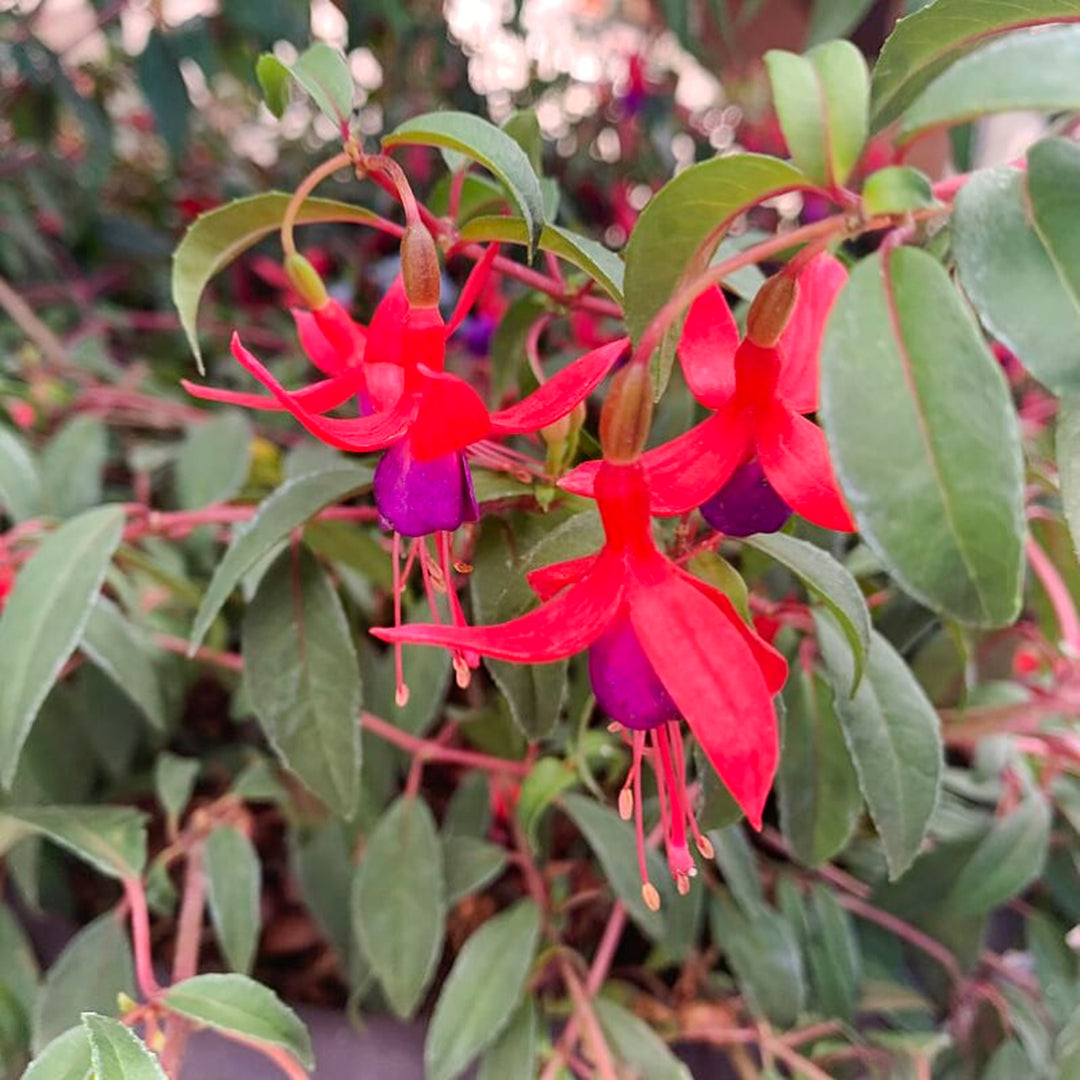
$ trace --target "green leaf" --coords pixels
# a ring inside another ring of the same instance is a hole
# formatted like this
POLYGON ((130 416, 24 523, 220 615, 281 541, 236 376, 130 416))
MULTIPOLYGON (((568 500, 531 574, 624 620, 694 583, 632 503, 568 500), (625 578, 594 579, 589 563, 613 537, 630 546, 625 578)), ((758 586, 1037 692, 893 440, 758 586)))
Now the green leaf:
MULTIPOLYGON (((172 300, 178 311, 181 323, 201 372, 203 364, 196 328, 199 303, 206 286, 214 276, 259 241, 279 229, 291 195, 283 192, 269 192, 236 200, 203 214, 190 226, 174 253, 172 275, 172 300)), ((371 210, 330 199, 309 198, 301 205, 296 224, 336 222, 369 223, 377 217, 371 210)))
POLYGON ((822 416, 837 473, 864 537, 904 589, 925 605, 973 625, 996 626, 1012 622, 1020 610, 1024 532, 1022 456, 1016 414, 1002 373, 944 270, 932 256, 918 249, 898 248, 885 258, 867 258, 857 267, 837 301, 829 321, 822 350, 822 416))
POLYGON ((1080 406, 1069 400, 1061 402, 1057 419, 1055 448, 1063 506, 1074 550, 1080 553, 1080 406))
POLYGON ((853 833, 860 816, 863 804, 857 777, 833 702, 832 691, 822 679, 806 671, 796 670, 791 673, 784 689, 785 714, 783 748, 777 780, 781 827, 793 857, 805 866, 820 866, 845 848, 853 833))
POLYGON ((686 1065, 680 1061, 650 1026, 626 1009, 607 998, 598 995, 593 1004, 597 1019, 615 1057, 628 1066, 634 1075, 653 1080, 691 1080, 691 1075, 686 1065))
POLYGON ((862 675, 869 646, 871 628, 869 615, 864 598, 854 577, 831 556, 813 544, 782 533, 756 535, 746 538, 744 542, 784 565, 801 579, 811 592, 822 600, 839 623, 850 645, 854 660, 854 680, 849 692, 854 692, 862 675))
POLYGON ((189 655, 193 655, 231 593, 247 572, 299 527, 325 507, 370 488, 372 471, 358 466, 342 466, 334 469, 305 474, 282 485, 263 502, 248 527, 236 531, 232 542, 218 566, 203 598, 195 618, 189 644, 189 655))
POLYGON ((843 38, 858 27, 873 5, 874 0, 814 0, 810 18, 808 45, 813 46, 838 38, 843 38))
POLYGON ((805 995, 805 982, 798 942, 790 925, 780 914, 767 907, 761 907, 752 916, 742 911, 725 895, 714 895, 710 907, 710 925, 714 941, 722 948, 751 1010, 783 1028, 793 1026, 803 1006, 805 995))
MULTIPOLYGON (((1017 1077, 1033 1075, 1033 1064, 1024 1049, 1023 1045, 1015 1038, 1010 1038, 1000 1044, 990 1059, 982 1076, 982 1080, 1016 1080, 1017 1077)), ((1062 1080, 1067 1080, 1066 1075, 1062 1073, 1062 1080)))
POLYGON ((176 822, 189 803, 201 765, 199 759, 182 757, 164 751, 158 757, 155 764, 155 787, 158 799, 170 820, 176 822))
POLYGON ((121 878, 138 876, 142 871, 146 858, 146 815, 135 809, 119 807, 83 806, 36 806, 24 807, 4 806, 0 811, 0 853, 27 835, 42 835, 68 850, 107 876, 121 878))
POLYGON ((989 912, 1021 892, 1041 875, 1047 856, 1052 815, 1048 802, 1041 793, 1033 792, 1005 817, 996 820, 969 860, 960 870, 946 899, 950 910, 960 915, 977 915, 989 912))
POLYGON ((322 112, 339 126, 343 133, 347 131, 348 123, 352 113, 355 87, 347 61, 340 51, 320 42, 306 49, 288 70, 292 76, 308 93, 322 112))
POLYGON ((661 911, 653 912, 643 902, 633 828, 613 811, 586 796, 569 793, 563 796, 561 804, 582 833, 601 865, 614 893, 623 902, 632 918, 649 937, 660 942, 665 937, 664 902, 675 903, 670 874, 662 860, 651 848, 647 852, 647 867, 651 881, 661 895, 661 911))
MULTIPOLYGON (((540 249, 556 255, 580 269, 603 287, 614 300, 621 303, 625 268, 622 259, 599 242, 554 224, 544 224, 537 243, 540 249)), ((527 245, 529 240, 527 225, 522 218, 507 216, 485 216, 472 219, 460 231, 461 241, 503 242, 527 245)))
POLYGON ((159 731, 165 731, 166 725, 165 702, 158 672, 152 657, 144 644, 145 636, 128 622, 112 602, 99 595, 95 601, 80 644, 81 649, 143 713, 148 721, 159 731))
POLYGON ((243 620, 242 639, 245 685, 257 717, 284 765, 296 774, 309 789, 342 816, 351 818, 357 807, 361 761, 360 716, 362 689, 359 666, 349 626, 340 598, 315 558, 303 548, 283 551, 263 577, 243 620))
POLYGON ((624 289, 627 326, 636 342, 662 306, 670 299, 699 250, 705 265, 712 253, 701 248, 718 243, 722 232, 740 212, 766 199, 788 191, 811 186, 811 180, 792 165, 761 154, 736 154, 698 163, 682 171, 649 200, 635 226, 627 245, 624 289))
POLYGON ((570 763, 554 757, 544 757, 536 761, 522 783, 515 810, 520 826, 531 844, 535 847, 539 823, 545 811, 564 792, 578 785, 579 779, 577 772, 570 763))
POLYGON ((81 1021, 88 1037, 93 1069, 97 1080, 168 1080, 158 1060, 132 1031, 119 1022, 92 1012, 83 1012, 81 1021))
POLYGON ((13 522, 17 523, 40 514, 43 504, 42 486, 37 466, 31 453, 22 439, 4 427, 0 427, 0 507, 13 522))
POLYGON ((1080 2, 1076 0, 1025 0, 1021 5, 1012 0, 937 0, 907 18, 901 19, 883 47, 874 69, 871 87, 872 122, 874 130, 879 130, 901 115, 922 90, 943 71, 989 36, 1012 29, 1040 23, 1080 19, 1080 2))
POLYGON ((327 819, 316 827, 292 832, 291 866, 305 904, 328 942, 334 947, 344 972, 351 975, 356 952, 353 938, 351 900, 354 871, 350 839, 342 822, 334 819, 327 819))
POLYGON ((90 1047, 85 1030, 80 1024, 69 1029, 52 1040, 39 1052, 20 1080, 93 1080, 90 1047))
POLYGON ((6 990, 27 1014, 32 1010, 39 984, 39 969, 32 947, 10 909, 0 903, 0 990, 6 990))
POLYGON ((213 1029, 238 1036, 245 1042, 270 1044, 283 1048, 309 1070, 314 1069, 314 1059, 309 1035, 304 1024, 294 1012, 283 1003, 272 990, 243 975, 235 974, 199 975, 167 988, 160 1002, 168 1010, 213 1029))
POLYGON ((817 883, 812 886, 804 911, 806 928, 805 950, 808 973, 822 1014, 848 1021, 852 1019, 858 1006, 862 968, 860 949, 851 918, 827 887, 817 883))
POLYGON ((1060 396, 1080 393, 1080 369, 1074 344, 1080 331, 1080 246, 1076 224, 1076 186, 1080 181, 1080 149, 1062 138, 1039 142, 1028 153, 1028 175, 1009 168, 978 172, 958 194, 953 221, 953 242, 961 283, 988 330, 1015 353, 1035 377, 1060 396))
POLYGON ((221 826, 213 830, 207 839, 204 854, 208 893, 208 904, 217 939, 230 968, 242 974, 249 974, 255 957, 261 921, 260 898, 262 873, 258 856, 249 839, 232 826, 221 826))
POLYGON ((942 747, 937 715, 905 663, 883 636, 873 633, 866 672, 854 697, 848 697, 852 667, 850 654, 833 619, 822 611, 814 612, 818 640, 835 695, 834 706, 839 717, 864 796, 883 845, 890 878, 897 879, 916 857, 937 802, 942 766, 942 747))
POLYGON ((478 891, 491 882, 501 874, 507 862, 506 852, 501 846, 470 836, 450 836, 443 837, 443 864, 445 868, 447 905, 452 905, 464 897, 478 891))
POLYGON ((519 1006, 505 1029, 483 1056, 475 1080, 533 1080, 537 1074, 536 1062, 538 1026, 537 1008, 531 998, 526 998, 519 1006))
MULTIPOLYGON (((474 613, 479 624, 497 623, 518 617, 537 604, 525 576, 536 568, 595 552, 603 542, 597 517, 592 514, 577 514, 561 522, 554 516, 523 521, 508 544, 508 523, 492 517, 483 528, 474 553, 470 584, 474 613)), ((565 692, 568 660, 538 665, 524 665, 485 659, 485 664, 507 700, 515 722, 529 739, 535 740, 551 732, 559 717, 565 692)))
POLYGON ((524 994, 526 981, 540 934, 541 912, 532 901, 522 900, 485 923, 467 941, 458 956, 442 990, 429 1027, 425 1045, 425 1066, 429 1080, 455 1080, 476 1056, 491 1045, 508 1025, 524 994))
POLYGON ((107 457, 107 432, 104 422, 96 416, 81 415, 68 422, 46 445, 39 460, 45 507, 54 515, 61 518, 69 518, 101 502, 103 473, 107 457))
POLYGON ((275 118, 280 119, 289 103, 289 82, 291 75, 289 68, 272 54, 264 53, 258 58, 255 69, 257 78, 265 103, 275 118))
POLYGON ((771 50, 764 55, 778 116, 793 161, 817 184, 832 188, 842 186, 859 158, 868 133, 869 74, 862 54, 851 42, 830 41, 812 48, 803 56, 781 50, 771 50))
POLYGON ((191 102, 178 63, 179 59, 172 46, 172 36, 166 36, 156 27, 151 30, 144 49, 135 60, 135 71, 139 85, 153 114, 156 128, 174 160, 180 160, 186 145, 191 102))
POLYGON ((1036 34, 1015 34, 995 42, 958 61, 929 85, 904 113, 897 137, 898 144, 905 143, 936 127, 962 124, 992 113, 1020 110, 1052 112, 1080 109, 1080 27, 1063 27, 1036 34))
POLYGON ((524 109, 513 112, 501 125, 502 130, 513 138, 527 155, 534 171, 539 176, 542 172, 543 139, 541 127, 535 109, 524 109))
POLYGON ((1054 919, 1038 911, 1032 911, 1026 917, 1026 938, 1028 949, 1034 959, 1035 971, 1044 1004, 1058 1026, 1065 1027, 1073 1013, 1080 1005, 1080 972, 1076 955, 1066 940, 1068 932, 1065 926, 1054 919))
POLYGON ((721 871, 725 884, 744 913, 752 917, 765 903, 756 860, 741 828, 737 824, 724 829, 710 831, 708 835, 713 844, 716 864, 721 871))
POLYGON ((873 173, 866 180, 862 193, 864 213, 870 216, 885 214, 900 214, 931 206, 935 203, 931 182, 921 171, 907 166, 890 166, 873 173))
POLYGON ((415 117, 404 122, 382 140, 384 148, 406 145, 434 146, 457 151, 477 161, 500 179, 506 187, 527 228, 529 257, 538 242, 545 217, 542 192, 538 178, 526 154, 512 137, 482 118, 461 112, 441 111, 415 117))
MULTIPOLYGON (((106 1014, 116 1014, 118 993, 131 993, 135 982, 131 951, 123 922, 113 913, 107 913, 83 928, 69 943, 47 973, 35 1008, 33 1042, 35 1053, 41 1054, 49 1043, 78 1023, 83 1012, 90 1011, 106 1014)), ((67 1052, 57 1052, 62 1061, 79 1060, 72 1044, 66 1044, 67 1052)))
POLYGON ((121 539, 125 516, 120 508, 105 505, 70 520, 46 538, 21 569, 0 617, 0 780, 9 787, 15 775, 22 747, 44 700, 82 636, 107 567, 121 539))
POLYGON ((213 503, 226 502, 240 492, 248 472, 253 433, 247 418, 239 412, 226 412, 190 427, 177 460, 176 471, 176 486, 177 502, 181 509, 200 509, 213 503))
POLYGON ((425 801, 415 796, 404 796, 395 801, 378 822, 368 841, 354 881, 353 902, 354 926, 362 948, 395 1013, 404 1018, 413 1015, 434 973, 442 948, 446 910, 443 855, 434 820, 425 801))

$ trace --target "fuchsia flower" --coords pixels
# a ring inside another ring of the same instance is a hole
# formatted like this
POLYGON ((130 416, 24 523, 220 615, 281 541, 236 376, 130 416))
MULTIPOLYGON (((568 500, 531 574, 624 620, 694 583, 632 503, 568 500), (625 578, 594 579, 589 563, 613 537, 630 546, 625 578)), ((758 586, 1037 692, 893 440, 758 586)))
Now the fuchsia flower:
POLYGON ((641 785, 641 765, 647 740, 651 743, 665 828, 668 863, 681 892, 685 892, 695 867, 687 845, 687 827, 706 858, 712 847, 697 827, 687 796, 680 717, 686 720, 710 762, 753 825, 760 829, 763 808, 777 764, 778 742, 773 697, 786 680, 787 662, 742 620, 724 594, 673 564, 656 546, 650 528, 648 475, 640 463, 616 464, 606 460, 599 465, 593 486, 607 540, 598 554, 547 567, 529 575, 529 583, 544 602, 538 609, 507 623, 483 627, 424 625, 372 629, 382 640, 447 646, 524 664, 556 661, 588 648, 590 677, 599 705, 629 733, 634 759, 619 803, 624 817, 634 813, 645 902, 658 907, 659 896, 648 880, 644 855, 641 785))
MULTIPOLYGON (((764 496, 771 505, 760 528, 777 519, 782 526, 787 507, 822 527, 850 532, 856 529, 835 479, 823 431, 803 415, 816 411, 818 394, 818 354, 828 313, 847 276, 845 269, 832 255, 822 253, 811 259, 799 276, 797 297, 788 322, 775 344, 765 347, 748 337, 740 341, 737 325, 718 286, 701 295, 690 308, 679 346, 679 359, 694 398, 715 412, 706 421, 641 457, 649 478, 652 514, 660 516, 679 515, 701 506, 708 521, 735 536, 753 524, 758 508, 740 504, 764 496), (724 491, 730 480, 750 492, 744 496, 724 491)), ((559 481, 566 491, 590 494, 600 465, 589 461, 559 481)))
POLYGON ((447 340, 458 328, 484 286, 496 249, 491 248, 469 277, 449 323, 445 325, 436 305, 420 306, 410 302, 400 275, 378 306, 366 332, 332 299, 313 312, 293 311, 302 345, 313 364, 330 377, 296 391, 287 391, 234 334, 231 351, 239 363, 271 392, 272 397, 219 390, 184 382, 187 389, 199 398, 257 408, 287 410, 314 436, 329 446, 352 452, 386 451, 375 473, 375 501, 386 523, 401 535, 416 537, 436 531, 450 531, 478 516, 472 481, 462 452, 486 438, 539 431, 567 415, 591 394, 627 349, 625 338, 598 348, 577 359, 520 402, 492 414, 468 382, 444 370, 447 340), (361 417, 337 418, 324 415, 353 397, 358 399, 361 417))

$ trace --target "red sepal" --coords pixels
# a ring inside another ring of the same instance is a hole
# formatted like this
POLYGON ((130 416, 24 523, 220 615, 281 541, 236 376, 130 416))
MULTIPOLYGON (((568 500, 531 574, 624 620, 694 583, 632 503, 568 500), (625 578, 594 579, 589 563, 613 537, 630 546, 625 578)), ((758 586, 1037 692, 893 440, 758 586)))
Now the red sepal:
POLYGON ((678 355, 686 381, 695 399, 710 408, 718 408, 732 397, 735 387, 734 356, 739 343, 738 327, 719 286, 709 289, 695 300, 688 313, 678 347, 678 355))
POLYGON ((403 364, 403 339, 405 322, 409 307, 402 278, 398 275, 375 309, 369 326, 364 358, 367 363, 390 363, 398 365, 403 364))
POLYGON ((537 431, 566 416, 590 395, 627 351, 630 340, 623 338, 587 353, 570 364, 520 402, 493 414, 491 418, 492 430, 495 434, 506 435, 537 431))
POLYGON ((784 501, 803 517, 821 527, 846 532, 855 532, 856 526, 847 508, 834 475, 824 432, 815 424, 776 402, 772 407, 759 414, 756 430, 757 452, 768 481, 784 501))
POLYGON ((393 409, 362 418, 346 420, 321 417, 297 402, 294 396, 283 388, 272 375, 241 343, 238 335, 234 333, 231 343, 231 350, 237 361, 267 388, 287 411, 291 413, 309 432, 328 445, 351 452, 367 452, 384 448, 407 432, 418 404, 412 395, 403 395, 393 409))
POLYGON ((328 337, 324 334, 315 317, 310 311, 300 308, 292 308, 291 313, 294 320, 301 345, 307 357, 317 369, 330 376, 338 374, 346 365, 348 357, 339 353, 328 337))
POLYGON ((382 640, 441 646, 454 649, 469 650, 494 658, 518 662, 541 663, 552 662, 577 653, 595 641, 612 620, 622 600, 623 578, 620 566, 613 560, 601 558, 591 572, 576 585, 527 614, 505 623, 481 627, 458 626, 447 624, 409 624, 399 628, 372 628, 371 633, 382 640))
MULTIPOLYGON (((360 392, 365 387, 365 373, 362 366, 347 369, 341 374, 289 393, 292 400, 312 413, 324 413, 336 408, 360 392)), ((282 411, 286 408, 277 398, 265 395, 208 387, 183 379, 180 385, 195 398, 264 411, 282 411)))
POLYGON ((461 290, 456 304, 446 328, 447 337, 453 334, 460 326, 479 297, 489 279, 492 265, 498 253, 499 244, 491 244, 477 262, 468 276, 461 290))
POLYGON ((674 575, 646 587, 635 588, 628 598, 629 616, 644 652, 722 781, 755 828, 761 828, 763 810, 775 772, 778 756, 777 726, 772 697, 754 656, 736 625, 719 615, 715 604, 674 575))
POLYGON ((360 363, 365 353, 367 331, 362 325, 355 322, 344 307, 337 300, 329 299, 324 305, 311 313, 317 327, 336 355, 335 368, 325 369, 330 374, 345 367, 360 363))
POLYGON ((829 253, 821 253, 810 260, 798 276, 798 299, 790 320, 780 339, 780 347, 784 357, 777 390, 778 396, 794 411, 803 414, 816 411, 819 385, 818 360, 826 322, 834 301, 847 280, 847 272, 842 263, 829 253))
MULTIPOLYGON (((715 494, 747 456, 751 443, 751 428, 745 411, 735 398, 712 416, 681 436, 645 453, 640 460, 647 471, 651 512, 658 516, 672 516, 691 511, 715 494)), ((584 463, 559 480, 559 487, 574 493, 591 497, 600 461, 584 463)))
POLYGON ((456 375, 444 372, 435 372, 421 366, 422 380, 419 397, 420 403, 410 434, 413 455, 420 461, 429 461, 449 453, 460 450, 486 436, 490 429, 490 419, 485 404, 474 389, 456 375))
POLYGON ((724 616, 738 629, 752 652, 769 690, 774 695, 782 689, 787 679, 788 667, 786 659, 757 633, 755 628, 747 624, 739 615, 731 601, 723 592, 699 578, 681 569, 676 568, 679 577, 697 589, 719 607, 724 616))
POLYGON ((527 582, 537 596, 542 600, 547 600, 559 593, 566 587, 575 583, 591 570, 599 557, 597 553, 579 558, 566 561, 531 571, 526 576, 527 582))

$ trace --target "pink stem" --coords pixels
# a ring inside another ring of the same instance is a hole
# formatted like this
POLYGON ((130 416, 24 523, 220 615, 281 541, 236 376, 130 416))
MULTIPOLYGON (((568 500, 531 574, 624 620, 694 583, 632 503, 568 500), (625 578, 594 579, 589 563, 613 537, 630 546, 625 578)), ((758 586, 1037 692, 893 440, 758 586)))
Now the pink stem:
POLYGON ((161 992, 153 970, 150 925, 145 891, 141 880, 137 877, 127 877, 122 880, 131 915, 131 927, 135 958, 136 976, 141 993, 147 1001, 153 1001, 161 992))
POLYGON ((1063 579, 1055 566, 1043 550, 1034 539, 1029 537, 1026 543, 1027 556, 1032 568, 1042 584, 1051 602, 1058 620, 1064 645, 1073 656, 1080 656, 1080 623, 1075 604, 1063 579))

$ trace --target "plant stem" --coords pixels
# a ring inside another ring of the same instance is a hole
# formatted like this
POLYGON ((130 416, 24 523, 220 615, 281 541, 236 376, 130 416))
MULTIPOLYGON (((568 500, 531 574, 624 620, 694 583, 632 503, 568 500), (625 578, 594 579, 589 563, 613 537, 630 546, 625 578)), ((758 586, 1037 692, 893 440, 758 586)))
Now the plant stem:
POLYGON ((281 226, 281 242, 286 255, 293 255, 297 253, 294 236, 294 228, 299 211, 304 201, 321 181, 341 169, 353 165, 351 155, 341 152, 314 169, 298 186, 287 205, 281 226))
POLYGON ((1026 542, 1027 559, 1047 594, 1056 615, 1061 633, 1064 649, 1071 657, 1080 657, 1080 618, 1068 588, 1054 564, 1035 540, 1029 536, 1026 542))
POLYGON ((570 963, 565 956, 560 956, 559 965, 563 981, 573 1002, 575 1016, 578 1020, 590 1049, 596 1068, 596 1076, 601 1080, 617 1080, 611 1052, 595 1014, 590 998, 570 963))
POLYGON ((149 916, 144 888, 141 879, 137 877, 125 877, 122 882, 130 910, 132 935, 135 959, 136 975, 141 993, 147 1001, 153 1001, 161 992, 153 970, 149 916))

